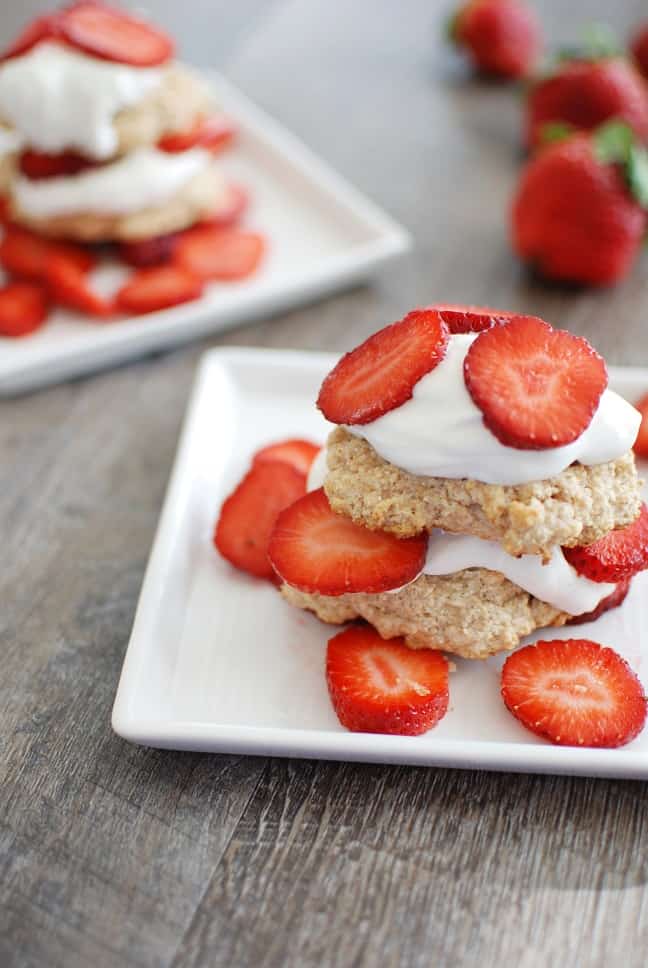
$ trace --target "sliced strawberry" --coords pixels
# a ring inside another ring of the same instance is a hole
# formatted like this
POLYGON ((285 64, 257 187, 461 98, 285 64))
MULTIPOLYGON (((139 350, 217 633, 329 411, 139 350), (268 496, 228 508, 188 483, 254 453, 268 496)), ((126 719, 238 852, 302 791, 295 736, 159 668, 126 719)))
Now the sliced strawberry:
POLYGON ((10 213, 11 209, 9 196, 4 195, 0 195, 0 224, 7 226, 11 220, 10 213))
POLYGON ((136 241, 119 243, 118 254, 122 261, 134 267, 141 268, 165 264, 172 260, 180 235, 179 233, 172 233, 152 238, 136 241))
POLYGON ((269 461, 282 461, 291 465, 302 474, 307 475, 315 458, 322 448, 304 439, 290 439, 266 446, 257 452, 253 459, 253 464, 269 461))
POLYGON ((191 230, 180 240, 175 253, 175 260, 178 265, 205 280, 215 279, 228 281, 241 279, 250 275, 257 269, 265 250, 265 241, 262 235, 233 228, 221 228, 205 226, 191 230))
POLYGON ((501 693, 507 708, 530 731, 560 745, 598 747, 619 747, 633 740, 643 729, 646 717, 646 701, 641 683, 624 659, 611 649, 588 640, 555 640, 541 642, 522 648, 508 657, 502 671, 501 693))
POLYGON ((270 534, 280 511, 290 505, 305 493, 306 477, 289 464, 281 461, 268 461, 255 464, 223 504, 214 534, 214 543, 221 555, 237 568, 262 578, 274 579, 275 574, 268 558, 268 545, 270 534))
POLYGON ((69 258, 64 252, 49 254, 46 266, 46 277, 50 292, 54 300, 61 305, 71 308, 86 314, 99 317, 108 317, 114 314, 115 310, 113 302, 104 298, 92 290, 88 282, 87 271, 81 268, 75 260, 69 258))
POLYGON ((90 168, 96 167, 97 163, 87 159, 75 152, 70 151, 57 154, 49 154, 26 149, 20 154, 19 165, 22 173, 32 180, 40 180, 53 177, 74 175, 90 168))
POLYGON ((494 325, 509 321, 516 315, 515 313, 484 307, 454 304, 435 304, 429 308, 438 312, 445 323, 450 334, 457 334, 478 333, 490 328, 494 325))
POLYGON ((648 459, 648 393, 636 403, 635 406, 642 416, 642 419, 637 438, 634 445, 634 451, 639 457, 648 459))
POLYGON ((12 44, 0 56, 0 61, 19 56, 26 53, 38 44, 45 40, 50 40, 60 36, 60 14, 50 14, 38 17, 28 24, 12 44))
POLYGON ((203 290, 203 283, 199 278, 182 268, 174 265, 164 265, 158 267, 141 269, 135 272, 128 281, 118 292, 116 298, 117 305, 125 311, 137 314, 143 314, 167 308, 199 298, 203 290))
POLYGON ((26 279, 41 280, 45 279, 47 266, 53 255, 61 255, 69 261, 75 263, 81 272, 88 272, 95 264, 95 258, 89 251, 75 244, 51 241, 15 225, 9 225, 0 244, 0 262, 5 269, 15 275, 26 279))
POLYGON ((367 424, 411 399, 415 384, 438 365, 445 356, 448 339, 448 330, 439 312, 433 309, 422 309, 411 312, 402 320, 386 327, 374 334, 358 347, 345 355, 325 379, 320 390, 317 405, 327 419, 337 424, 367 424))
POLYGON ((621 582, 648 568, 648 507, 643 503, 639 515, 630 525, 612 531, 591 545, 562 549, 565 558, 579 573, 596 582, 621 582))
POLYGON ((190 234, 199 231, 205 226, 209 226, 221 228, 229 227, 235 224, 242 216, 246 210, 249 204, 249 194, 242 186, 231 184, 229 187, 229 198, 228 202, 212 215, 203 219, 199 227, 195 229, 189 229, 186 234, 190 234))
POLYGON ((411 650, 400 637, 385 642, 372 627, 356 626, 343 631, 330 640, 327 647, 326 676, 331 701, 341 724, 351 731, 406 735, 420 735, 435 726, 446 713, 449 701, 448 660, 440 653, 429 649, 411 650))
POLYGON ((567 621, 566 625, 577 625, 595 621, 603 614, 620 606, 624 601, 630 589, 631 579, 626 579, 618 583, 614 591, 603 599, 595 609, 590 612, 574 616, 567 621))
POLYGON ((236 129, 232 121, 222 115, 208 118, 198 118, 193 126, 188 130, 166 134, 158 141, 158 148, 169 153, 177 153, 185 151, 197 146, 206 148, 215 153, 231 143, 236 133, 236 129))
POLYGON ((174 54, 174 43, 166 33, 120 10, 115 9, 94 0, 80 0, 60 12, 60 31, 63 38, 72 45, 96 57, 140 67, 155 66, 169 61, 174 54))
POLYGON ((306 592, 334 596, 355 592, 377 593, 401 587, 418 577, 425 561, 428 539, 427 534, 401 540, 386 532, 371 531, 332 511, 324 490, 320 488, 307 494, 279 516, 270 540, 269 557, 279 576, 292 586, 306 592))
POLYGON ((608 381, 605 362, 586 340, 561 330, 555 330, 547 323, 534 317, 516 316, 508 323, 483 331, 470 346, 464 362, 465 385, 477 407, 482 411, 484 424, 502 444, 519 449, 538 450, 563 446, 579 438, 591 422, 608 381))
POLYGON ((40 284, 26 282, 12 282, 0 288, 0 336, 15 338, 27 335, 39 329, 44 323, 48 316, 49 304, 46 292, 40 284))

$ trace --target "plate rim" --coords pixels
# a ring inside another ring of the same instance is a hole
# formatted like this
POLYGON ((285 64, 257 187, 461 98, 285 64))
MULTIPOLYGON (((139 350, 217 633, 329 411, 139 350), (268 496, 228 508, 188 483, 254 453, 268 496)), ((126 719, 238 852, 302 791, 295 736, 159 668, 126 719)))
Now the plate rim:
MULTIPOLYGON (((416 748, 422 738, 324 729, 217 724, 181 719, 146 718, 132 713, 131 704, 136 699, 138 674, 145 661, 144 648, 138 648, 138 637, 149 613, 162 596, 162 584, 155 581, 166 560, 167 546, 174 544, 174 507, 192 481, 185 477, 185 466, 202 409, 201 404, 207 381, 231 362, 243 361, 324 368, 331 365, 341 354, 332 352, 234 346, 212 348, 202 355, 183 422, 176 453, 144 575, 112 709, 111 725, 115 733, 129 742, 156 748, 219 753, 411 765, 512 772, 539 773, 648 780, 648 754, 630 749, 600 749, 557 746, 537 740, 528 742, 480 741, 476 752, 475 740, 437 739, 434 751, 416 748)), ((610 379, 643 379, 648 386, 648 366, 609 366, 610 379)))

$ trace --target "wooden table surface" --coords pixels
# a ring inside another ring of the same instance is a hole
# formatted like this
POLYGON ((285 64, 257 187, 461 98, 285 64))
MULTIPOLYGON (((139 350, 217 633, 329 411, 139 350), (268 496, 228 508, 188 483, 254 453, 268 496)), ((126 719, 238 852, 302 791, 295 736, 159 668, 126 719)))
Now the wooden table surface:
MULTIPOLYGON (((579 292, 532 283, 511 257, 506 240, 506 208, 519 164, 519 99, 510 88, 473 82, 438 37, 446 6, 433 1, 330 3, 326 0, 160 1, 148 7, 180 35, 186 57, 216 65, 413 231, 417 249, 371 284, 327 301, 119 369, 0 404, 0 486, 2 687, 0 697, 0 965, 112 968, 119 966, 382 966, 601 965, 645 965, 648 936, 648 807, 641 783, 294 761, 153 751, 129 745, 111 733, 109 713, 196 363, 209 346, 229 344, 344 350, 415 305, 434 300, 480 302, 536 313, 590 337, 613 363, 648 363, 646 257, 627 282, 613 291, 579 292)), ((606 14, 623 33, 642 14, 639 0, 616 4, 546 0, 538 5, 552 42, 576 39, 579 23, 606 14)), ((42 2, 0 11, 0 28, 7 33, 42 2)))

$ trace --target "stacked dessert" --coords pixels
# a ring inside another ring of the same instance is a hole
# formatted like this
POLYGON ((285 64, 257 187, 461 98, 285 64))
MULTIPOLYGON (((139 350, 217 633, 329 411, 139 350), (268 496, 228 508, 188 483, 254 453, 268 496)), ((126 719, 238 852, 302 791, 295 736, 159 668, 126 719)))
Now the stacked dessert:
POLYGON ((174 60, 172 39, 153 26, 95 0, 81 0, 32 22, 0 59, 0 186, 6 230, 0 246, 0 263, 12 280, 0 288, 0 336, 23 337, 44 325, 52 305, 62 305, 87 315, 104 317, 156 311, 201 297, 206 282, 239 280, 255 272, 266 246, 262 236, 234 226, 246 207, 247 193, 225 179, 213 155, 231 141, 234 127, 213 105, 207 88, 197 76, 174 60), (110 298, 95 291, 91 270, 98 266, 99 249, 86 244, 102 243, 102 250, 137 269, 110 298))
POLYGON ((373 336, 339 362, 322 384, 317 406, 336 427, 310 473, 310 492, 280 514, 270 540, 269 554, 287 600, 333 624, 363 617, 386 639, 401 636, 409 647, 435 649, 477 660, 512 648, 537 628, 592 618, 623 601, 631 576, 648 566, 648 512, 642 502, 632 449, 640 423, 639 412, 609 388, 605 362, 588 343, 537 318, 467 307, 435 307, 414 312, 373 336))
POLYGON ((174 61, 174 42, 157 28, 92 0, 81 0, 31 23, 3 56, 0 65, 0 123, 11 132, 7 146, 16 150, 14 177, 5 178, 11 220, 46 236, 88 241, 125 241, 147 239, 184 229, 227 208, 231 203, 230 190, 208 149, 228 135, 200 78, 174 61))

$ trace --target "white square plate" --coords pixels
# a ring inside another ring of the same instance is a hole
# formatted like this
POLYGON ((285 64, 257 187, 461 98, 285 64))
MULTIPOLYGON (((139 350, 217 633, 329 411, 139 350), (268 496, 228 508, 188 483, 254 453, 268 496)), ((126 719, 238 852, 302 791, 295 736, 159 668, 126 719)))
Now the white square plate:
MULTIPOLYGON (((200 300, 162 311, 105 325, 63 310, 56 311, 42 330, 22 340, 0 339, 0 396, 12 394, 101 368, 213 332, 223 330, 255 317, 275 313, 368 277, 381 262, 407 250, 411 244, 407 232, 311 153, 300 141, 281 127, 221 77, 214 77, 213 84, 218 104, 240 126, 237 144, 219 158, 227 174, 250 190, 252 202, 246 223, 264 233, 269 241, 269 252, 259 272, 240 283, 212 284, 200 300)), ((113 287, 120 270, 107 269, 97 281, 98 287, 113 287)))
MULTIPOLYGON (((557 747, 533 737, 507 712, 499 696, 499 672, 503 660, 496 657, 483 663, 458 660, 450 681, 450 709, 438 727, 416 738, 350 733, 340 726, 328 698, 324 675, 326 641, 336 631, 305 612, 289 607, 271 585, 235 571, 212 550, 211 535, 221 501, 246 470, 253 452, 265 443, 299 435, 323 442, 329 427, 313 406, 319 385, 335 360, 332 355, 284 351, 231 349, 210 351, 203 359, 142 590, 113 712, 113 728, 122 737, 146 745, 179 749, 508 770, 648 778, 648 731, 622 750, 600 750, 557 747)), ((636 579, 624 605, 588 626, 538 633, 538 637, 590 637, 619 650, 648 685, 648 572, 636 579)), ((648 387, 648 369, 611 369, 612 386, 633 401, 648 387)))

